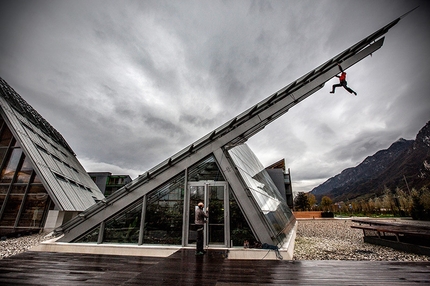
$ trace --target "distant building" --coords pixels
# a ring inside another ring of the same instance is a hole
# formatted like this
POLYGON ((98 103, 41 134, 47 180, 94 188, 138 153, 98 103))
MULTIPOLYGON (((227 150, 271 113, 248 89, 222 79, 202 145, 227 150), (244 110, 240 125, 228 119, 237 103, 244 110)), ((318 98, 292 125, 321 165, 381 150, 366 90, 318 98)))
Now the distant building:
POLYGON ((103 193, 105 197, 107 197, 116 191, 132 181, 131 177, 128 175, 112 175, 112 173, 108 172, 88 172, 89 175, 99 188, 102 193, 103 193))
POLYGON ((278 189, 290 209, 293 209, 293 194, 291 181, 291 177, 290 168, 286 173, 285 164, 285 160, 283 159, 267 167, 266 166, 266 170, 278 189))
POLYGON ((49 231, 68 221, 100 200, 104 199, 103 195, 78 161, 73 151, 59 132, 55 129, 14 90, 0 77, 0 236, 29 232, 34 232, 42 230, 49 231))

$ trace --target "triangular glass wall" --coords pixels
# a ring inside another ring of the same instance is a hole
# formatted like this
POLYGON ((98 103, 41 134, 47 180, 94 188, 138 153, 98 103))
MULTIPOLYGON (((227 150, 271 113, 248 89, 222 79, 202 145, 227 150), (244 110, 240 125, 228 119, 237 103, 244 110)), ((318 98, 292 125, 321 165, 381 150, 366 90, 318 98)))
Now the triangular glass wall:
MULTIPOLYGON (((165 183, 144 195, 138 200, 109 217, 87 232, 73 241, 81 243, 89 242, 110 243, 148 244, 171 245, 182 245, 189 246, 195 244, 196 237, 194 221, 195 206, 200 202, 205 202, 209 209, 209 217, 206 227, 206 234, 209 245, 226 246, 231 244, 238 245, 243 245, 244 240, 256 240, 245 218, 214 157, 209 156, 185 170, 165 183)), ((108 198, 105 203, 109 206, 110 202, 108 198)))

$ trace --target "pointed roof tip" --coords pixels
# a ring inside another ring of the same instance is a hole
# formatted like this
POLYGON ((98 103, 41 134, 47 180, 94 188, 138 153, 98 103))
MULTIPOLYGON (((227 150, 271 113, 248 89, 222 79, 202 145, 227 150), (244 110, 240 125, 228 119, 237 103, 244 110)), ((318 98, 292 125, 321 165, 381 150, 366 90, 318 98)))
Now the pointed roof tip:
POLYGON ((420 7, 419 5, 417 6, 404 14, 399 17, 399 19, 401 19, 405 17, 412 12, 420 7))
MULTIPOLYGON (((402 19, 412 12, 418 8, 420 7, 418 6, 405 13, 388 24, 379 30, 375 32, 372 36, 375 36, 375 39, 379 37, 380 37, 386 33, 393 27, 398 23, 399 23, 401 19, 402 19)), ((368 39, 370 37, 369 35, 368 39)))
POLYGON ((41 130, 54 141, 59 144, 67 150, 74 156, 76 157, 75 153, 69 145, 61 134, 28 103, 22 96, 17 93, 15 89, 11 86, 0 76, 0 95, 6 100, 8 104, 16 110, 16 111, 38 127, 41 130))

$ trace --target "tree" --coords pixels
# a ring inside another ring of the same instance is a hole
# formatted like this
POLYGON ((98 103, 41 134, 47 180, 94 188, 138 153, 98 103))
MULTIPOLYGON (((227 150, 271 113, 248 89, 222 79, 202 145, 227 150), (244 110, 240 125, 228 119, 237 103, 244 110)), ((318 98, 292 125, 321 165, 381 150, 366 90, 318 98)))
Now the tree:
POLYGON ((299 192, 295 198, 294 201, 294 209, 304 211, 309 210, 310 206, 307 194, 306 194, 303 192, 299 192))
POLYGON ((400 188, 396 188, 395 197, 398 203, 398 206, 401 216, 405 216, 405 215, 409 214, 412 207, 412 197, 401 189, 400 188))
POLYGON ((359 201, 359 208, 361 212, 366 214, 371 212, 370 211, 369 205, 367 200, 362 199, 362 200, 359 201))
POLYGON ((430 190, 427 188, 425 187, 421 189, 421 195, 420 200, 423 205, 425 210, 428 212, 430 211, 430 190))
POLYGON ((323 211, 329 211, 333 203, 333 201, 327 196, 323 196, 321 200, 321 204, 323 211))
POLYGON ((393 195, 390 189, 386 188, 385 188, 383 197, 382 201, 383 207, 387 210, 391 211, 392 214, 394 214, 395 204, 393 195))
POLYGON ((370 213, 372 214, 375 213, 376 208, 376 204, 374 200, 371 197, 368 201, 369 214, 370 213))
POLYGON ((411 211, 411 215, 413 219, 424 220, 430 220, 430 190, 425 187, 418 191, 414 190, 416 189, 412 189, 411 194, 413 202, 412 210, 411 211))
POLYGON ((317 202, 316 198, 313 194, 309 193, 306 194, 308 199, 309 205, 311 210, 313 210, 313 209, 315 206, 317 202))
POLYGON ((382 203, 380 197, 376 197, 374 200, 375 210, 378 213, 382 212, 381 211, 382 203))

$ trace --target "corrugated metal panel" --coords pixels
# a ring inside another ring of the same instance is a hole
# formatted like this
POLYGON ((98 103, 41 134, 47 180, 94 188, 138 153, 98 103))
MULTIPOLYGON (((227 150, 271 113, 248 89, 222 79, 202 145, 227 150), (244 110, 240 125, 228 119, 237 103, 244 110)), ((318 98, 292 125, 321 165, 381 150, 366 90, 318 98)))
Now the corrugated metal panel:
POLYGON ((60 210, 73 211, 83 211, 95 203, 93 196, 99 199, 104 199, 103 195, 86 172, 60 134, 54 129, 14 91, 4 80, 0 78, 0 105, 5 115, 16 138, 20 143, 24 152, 30 159, 36 172, 42 181, 47 191, 54 202, 60 210), (37 122, 42 123, 43 131, 32 122, 37 122), (14 100, 14 106, 18 108, 17 110, 9 104, 8 100, 14 100), (26 116, 34 116, 32 121, 28 120, 26 116), (55 139, 49 137, 55 135, 55 139), (7 84, 6 91, 3 89, 7 84), (16 100, 11 97, 19 98, 16 100), (20 112, 27 113, 22 115, 20 112), (64 146, 59 143, 60 141, 64 146), (69 149, 65 148, 66 145, 69 149), (64 181, 60 179, 62 177, 64 181))
POLYGON ((59 169, 54 160, 50 155, 45 153, 42 151, 40 152, 39 152, 44 161, 49 168, 53 171, 59 173, 61 173, 60 169, 59 169))
POLYGON ((95 202, 92 196, 92 195, 93 194, 85 189, 81 189, 83 188, 73 185, 72 186, 72 187, 74 191, 78 196, 78 199, 80 199, 82 206, 86 208, 85 209, 91 206, 93 204, 89 205, 88 202, 88 201, 92 201, 93 203, 95 202))
POLYGON ((73 210, 73 208, 83 209, 85 207, 82 203, 79 198, 74 191, 70 184, 70 183, 60 180, 58 180, 59 185, 60 185, 64 192, 63 191, 63 195, 65 195, 69 201, 74 203, 74 206, 70 205, 70 209, 67 210, 73 210))
POLYGON ((60 210, 64 210, 65 205, 70 203, 62 197, 58 195, 58 193, 53 190, 57 184, 56 180, 52 176, 52 172, 44 160, 36 146, 33 143, 28 137, 22 138, 22 142, 28 141, 25 144, 27 148, 26 155, 33 160, 33 165, 38 167, 34 167, 40 179, 43 183, 45 187, 51 198, 55 204, 60 210))

